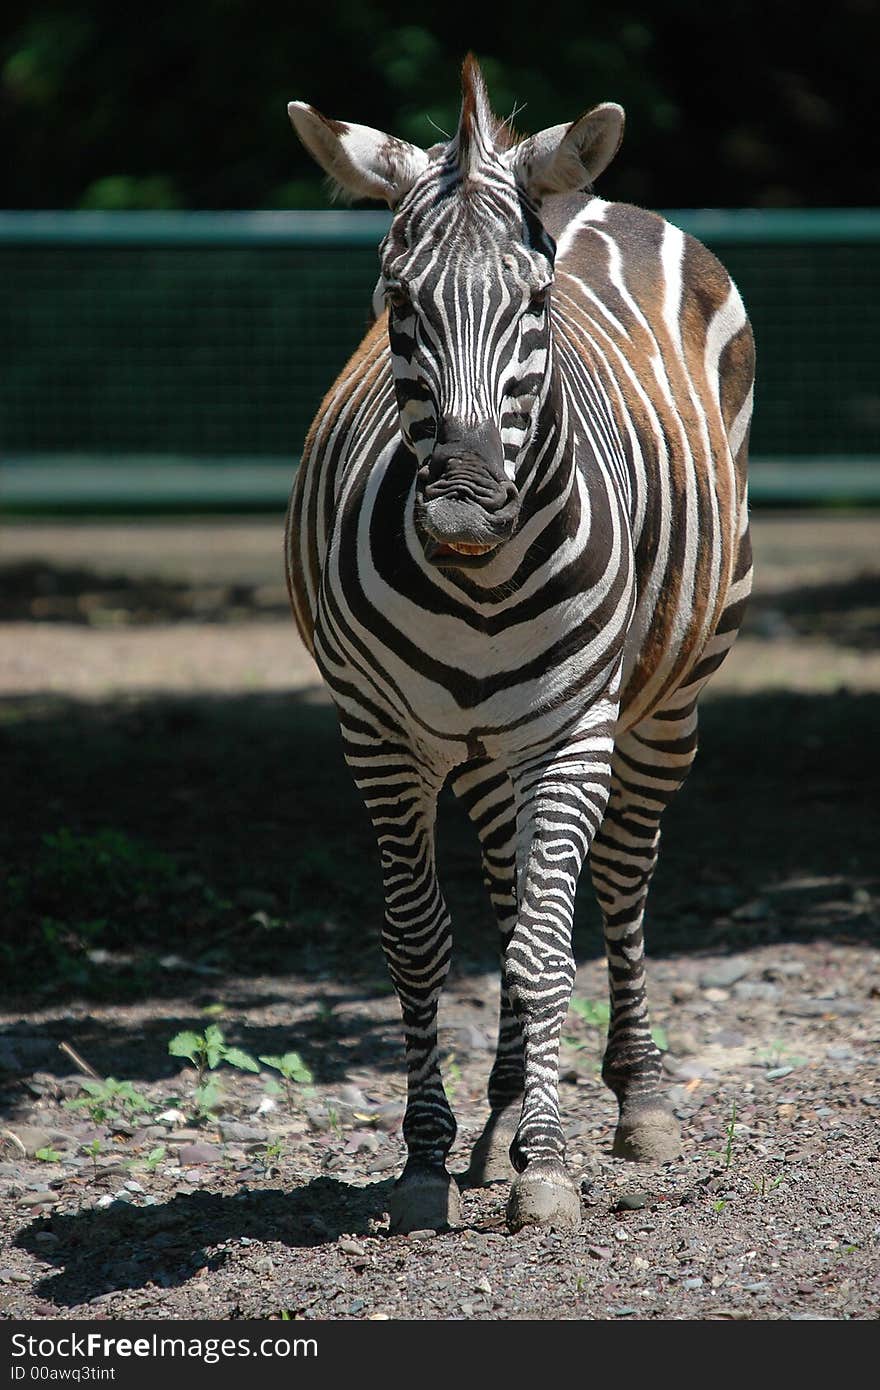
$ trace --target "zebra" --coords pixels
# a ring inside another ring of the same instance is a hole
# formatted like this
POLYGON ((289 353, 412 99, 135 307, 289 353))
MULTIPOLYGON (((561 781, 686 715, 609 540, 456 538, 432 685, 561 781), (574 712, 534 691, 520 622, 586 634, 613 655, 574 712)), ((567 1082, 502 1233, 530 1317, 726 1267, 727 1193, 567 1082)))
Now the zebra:
POLYGON ((457 1129, 441 1078, 436 1011, 452 953, 450 920, 436 875, 434 833, 438 793, 449 782, 474 825, 500 942, 501 987, 497 1050, 488 1083, 489 1114, 463 1177, 469 1185, 509 1182, 507 1225, 578 1228, 580 1195, 566 1167, 558 1088, 560 1037, 573 986, 572 924, 576 885, 586 860, 601 910, 609 976, 610 1020, 601 1076, 619 1103, 613 1153, 640 1162, 669 1163, 682 1151, 678 1120, 661 1087, 661 1059, 648 1016, 643 933, 646 894, 657 859, 661 813, 688 773, 697 747, 697 696, 734 641, 751 585, 746 466, 754 377, 754 342, 740 295, 719 261, 700 243, 652 212, 599 198, 591 188, 621 144, 625 112, 611 101, 525 139, 493 115, 480 67, 467 55, 457 133, 426 150, 368 127, 329 119, 307 103, 291 102, 288 113, 302 142, 342 193, 387 201, 394 215, 380 250, 380 314, 316 412, 292 488, 284 544, 294 619, 337 705, 344 755, 374 825, 385 893, 382 945, 402 1011, 408 1085, 403 1130, 408 1156, 389 1200, 390 1230, 447 1229, 461 1222, 460 1190, 446 1163, 457 1129))

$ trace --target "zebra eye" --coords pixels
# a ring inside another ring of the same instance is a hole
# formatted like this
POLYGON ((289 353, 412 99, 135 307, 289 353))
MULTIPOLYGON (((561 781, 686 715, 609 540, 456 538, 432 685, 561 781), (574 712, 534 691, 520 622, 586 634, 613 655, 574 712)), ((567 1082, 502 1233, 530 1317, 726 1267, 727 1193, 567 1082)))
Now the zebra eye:
POLYGON ((550 297, 551 283, 549 282, 532 291, 530 298, 532 307, 538 309, 544 307, 548 302, 550 297))
POLYGON ((389 308, 400 311, 408 307, 410 301, 408 295, 401 285, 392 283, 385 286, 385 297, 389 308))

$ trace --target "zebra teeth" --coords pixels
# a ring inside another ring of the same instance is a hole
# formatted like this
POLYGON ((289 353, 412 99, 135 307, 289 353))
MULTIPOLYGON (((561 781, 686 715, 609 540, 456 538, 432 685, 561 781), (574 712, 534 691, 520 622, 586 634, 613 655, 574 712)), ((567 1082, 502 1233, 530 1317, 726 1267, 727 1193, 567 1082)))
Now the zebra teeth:
POLYGON ((462 554, 475 555, 485 554, 498 547, 494 544, 489 544, 466 542, 446 542, 446 548, 462 554))

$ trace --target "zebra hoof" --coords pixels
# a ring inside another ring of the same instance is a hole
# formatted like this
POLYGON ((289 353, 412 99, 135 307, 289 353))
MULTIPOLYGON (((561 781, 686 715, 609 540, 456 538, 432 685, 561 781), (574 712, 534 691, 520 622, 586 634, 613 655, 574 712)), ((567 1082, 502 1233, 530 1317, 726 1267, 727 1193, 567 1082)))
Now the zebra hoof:
POLYGON ((612 1152, 613 1156, 641 1163, 662 1163, 675 1161, 681 1154, 681 1137, 679 1124, 671 1109, 665 1103, 659 1102, 622 1108, 614 1138, 612 1152))
POLYGON ((512 1105, 500 1110, 493 1111, 472 1150, 469 1167, 462 1176, 463 1185, 470 1187, 484 1187, 500 1182, 510 1183, 515 1179, 516 1173, 510 1159, 509 1150, 519 1122, 521 1107, 512 1105))
POLYGON ((409 1174, 405 1172, 392 1189, 388 1206, 390 1218, 390 1234, 405 1234, 419 1230, 445 1230, 460 1224, 461 1216, 459 1188, 453 1178, 444 1171, 417 1171, 409 1174))
POLYGON ((548 1226, 560 1230, 577 1230, 581 1223, 581 1206, 579 1192, 562 1168, 533 1166, 517 1176, 512 1186, 507 1208, 507 1223, 513 1233, 529 1226, 548 1226))

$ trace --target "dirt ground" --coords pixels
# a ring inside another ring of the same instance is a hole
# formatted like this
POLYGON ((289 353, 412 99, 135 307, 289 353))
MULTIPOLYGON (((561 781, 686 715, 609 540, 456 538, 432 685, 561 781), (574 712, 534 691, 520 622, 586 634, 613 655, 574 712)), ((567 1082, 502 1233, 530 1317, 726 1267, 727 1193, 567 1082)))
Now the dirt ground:
MULTIPOLYGON (((648 928, 651 1012, 685 1143, 680 1162, 641 1169, 610 1157, 615 1104, 598 1077, 606 994, 598 917, 584 882, 575 933, 579 972, 562 1052, 562 1101, 571 1170, 582 1184, 582 1230, 507 1233, 504 1188, 464 1192, 460 1230, 389 1236, 386 1197, 402 1162, 403 1069, 399 1021, 378 946, 380 899, 372 835, 339 753, 335 718, 288 616, 280 560, 280 520, 7 525, 0 541, 0 752, 8 810, 0 853, 5 879, 0 956, 0 1317, 411 1319, 876 1319, 880 1313, 880 906, 876 806, 880 712, 880 521, 876 514, 769 514, 754 518, 757 588, 746 630, 702 702, 701 751, 689 782, 667 815, 648 928), (201 1076, 171 1039, 212 1029, 235 1051, 201 1076)), ((450 1167, 460 1173, 483 1121, 498 991, 493 938, 470 833, 450 800, 441 817, 440 868, 456 926, 456 954, 441 1016, 447 1086, 460 1125, 450 1167)))

